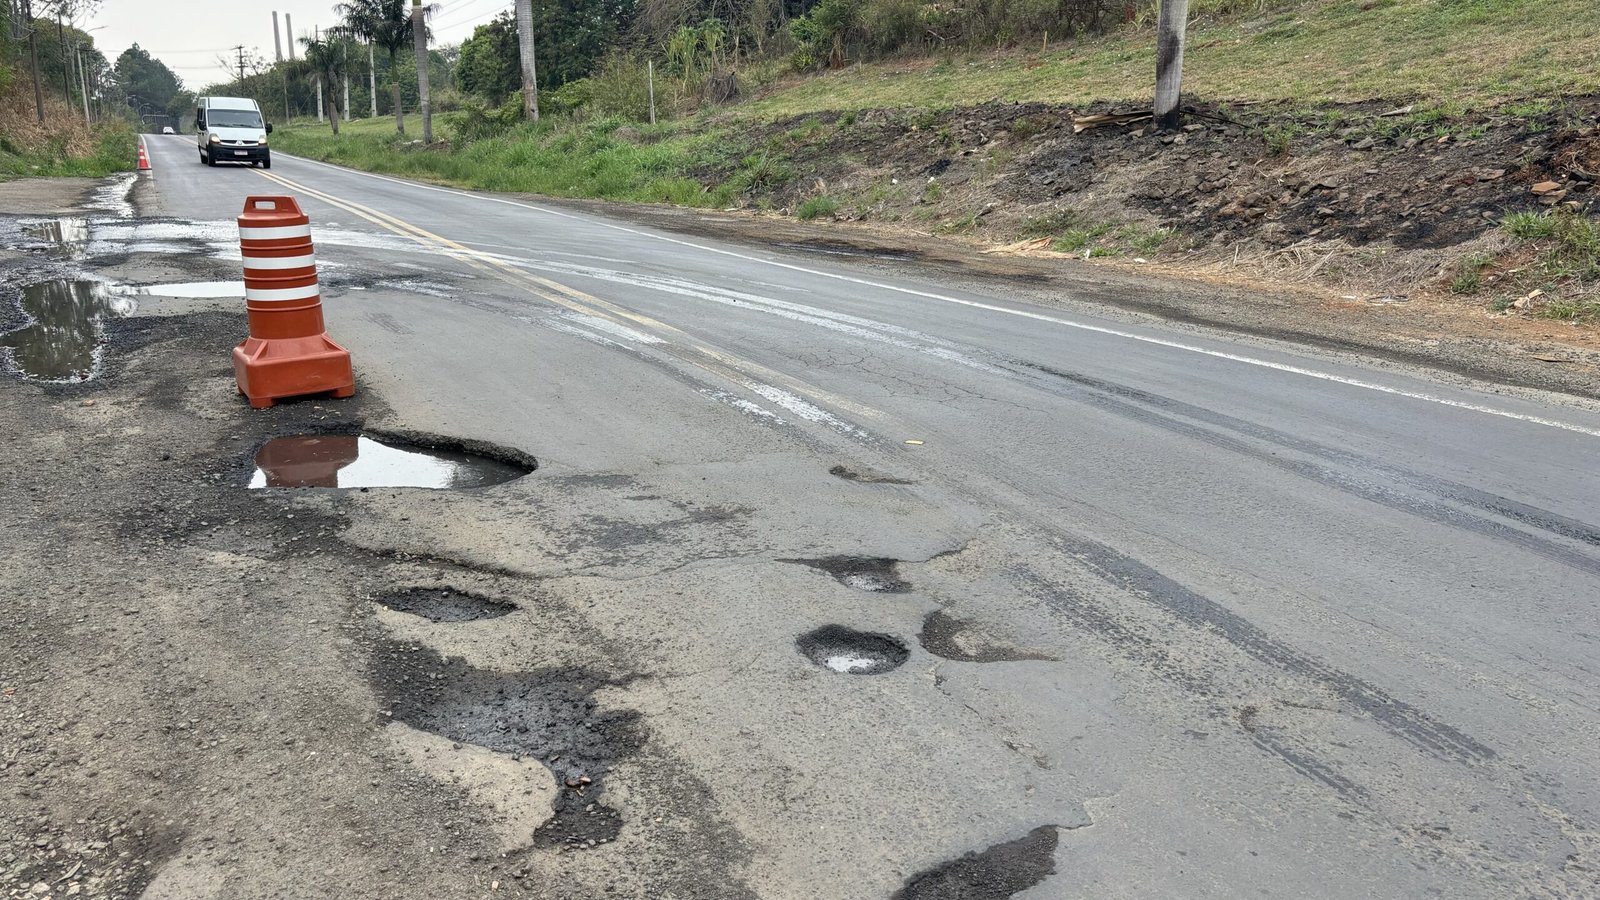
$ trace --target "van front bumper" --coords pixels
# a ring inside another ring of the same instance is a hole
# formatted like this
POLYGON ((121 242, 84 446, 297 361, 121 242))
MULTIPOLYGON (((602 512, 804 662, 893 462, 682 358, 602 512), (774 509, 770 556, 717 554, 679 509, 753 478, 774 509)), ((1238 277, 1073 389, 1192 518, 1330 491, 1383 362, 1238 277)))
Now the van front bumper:
POLYGON ((218 162, 255 162, 267 160, 269 156, 269 147, 260 145, 250 145, 242 146, 223 144, 213 144, 208 146, 208 153, 218 162))

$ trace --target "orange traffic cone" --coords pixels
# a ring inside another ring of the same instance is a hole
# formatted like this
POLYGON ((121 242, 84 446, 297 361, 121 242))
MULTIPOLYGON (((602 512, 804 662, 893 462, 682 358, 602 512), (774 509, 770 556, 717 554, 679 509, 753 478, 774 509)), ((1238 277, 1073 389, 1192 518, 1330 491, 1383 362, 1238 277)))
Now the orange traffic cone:
POLYGON ((140 139, 138 146, 138 163, 137 167, 139 171, 150 171, 152 168, 149 161, 144 140, 140 139))
POLYGON ((249 337, 233 351, 237 387, 255 409, 268 408, 281 398, 329 392, 338 399, 354 395, 354 376, 349 352, 329 338, 325 330, 309 220, 292 197, 249 197, 239 218, 249 337))

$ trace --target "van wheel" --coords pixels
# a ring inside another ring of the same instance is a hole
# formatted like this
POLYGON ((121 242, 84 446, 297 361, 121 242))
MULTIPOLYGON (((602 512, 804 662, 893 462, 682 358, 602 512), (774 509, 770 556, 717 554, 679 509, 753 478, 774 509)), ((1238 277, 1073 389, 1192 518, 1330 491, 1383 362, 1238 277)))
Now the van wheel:
POLYGON ((270 158, 264 158, 260 163, 261 168, 266 169, 271 169, 271 163, 270 158))
POLYGON ((202 165, 207 165, 207 156, 202 150, 199 154, 199 160, 202 165))
POLYGON ((207 160, 207 165, 214 167, 217 165, 217 160, 214 152, 209 152, 206 154, 207 160))

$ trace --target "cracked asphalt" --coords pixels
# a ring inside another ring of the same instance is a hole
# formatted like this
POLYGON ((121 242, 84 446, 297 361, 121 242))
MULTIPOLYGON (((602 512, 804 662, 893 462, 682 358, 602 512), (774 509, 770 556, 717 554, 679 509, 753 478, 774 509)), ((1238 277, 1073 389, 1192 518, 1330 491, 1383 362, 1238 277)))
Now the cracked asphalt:
POLYGON ((251 411, 234 390, 228 353, 245 329, 241 300, 139 294, 133 315, 103 320, 94 378, 67 383, 0 378, 0 521, 8 551, 0 559, 0 888, 7 896, 193 898, 403 897, 898 898, 1593 896, 1600 892, 1600 688, 1595 679, 1600 409, 1590 401, 1150 319, 1018 282, 685 234, 520 198, 462 194, 278 156, 272 172, 198 166, 182 137, 149 137, 154 176, 95 196, 61 182, 0 214, 1 332, 23 327, 21 286, 74 277, 138 286, 237 279, 236 217, 248 194, 293 194, 313 220, 330 334, 354 353, 358 396, 251 411), (246 490, 257 449, 272 436, 357 433, 465 449, 538 466, 521 479, 474 489, 246 490), (76 208, 89 225, 71 247, 40 238, 33 225, 76 208))

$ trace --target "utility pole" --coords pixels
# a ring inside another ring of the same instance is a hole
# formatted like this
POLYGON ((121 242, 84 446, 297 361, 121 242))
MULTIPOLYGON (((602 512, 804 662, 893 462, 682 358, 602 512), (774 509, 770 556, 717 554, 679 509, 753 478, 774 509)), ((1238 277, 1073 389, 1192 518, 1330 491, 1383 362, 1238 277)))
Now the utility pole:
POLYGON ((653 73, 653 59, 647 59, 647 72, 649 103, 649 123, 654 126, 657 123, 653 73))
POLYGON ((75 45, 74 52, 74 60, 77 66, 82 92, 83 105, 86 127, 92 127, 89 105, 89 89, 81 52, 81 45, 75 45))
POLYGON ((236 45, 235 50, 237 59, 238 79, 241 91, 242 93, 244 88, 245 68, 244 46, 240 45, 236 45))
POLYGON ((281 64, 283 60, 282 47, 280 37, 278 15, 277 11, 273 11, 272 16, 274 36, 275 62, 281 64))
MULTIPOLYGON (((317 121, 320 123, 324 121, 323 95, 323 85, 322 76, 319 71, 315 77, 317 121)), ((320 31, 318 27, 314 25, 314 42, 320 42, 320 31)))
POLYGON ((1180 106, 1183 59, 1187 17, 1188 0, 1161 0, 1158 25, 1157 76, 1153 114, 1156 126, 1162 130, 1175 130, 1181 123, 1180 106))
POLYGON ((515 5, 517 22, 523 98, 524 115, 527 120, 537 122, 539 118, 533 20, 532 0, 516 0, 515 5))
POLYGON ((23 0, 22 14, 27 24, 31 62, 32 76, 38 123, 44 124, 45 120, 38 56, 37 39, 37 23, 33 15, 32 0, 23 0))
POLYGON ((375 46, 370 37, 367 43, 369 56, 369 87, 370 117, 375 119, 378 115, 375 63, 375 46))
POLYGON ((341 50, 343 61, 343 71, 341 75, 343 94, 343 117, 346 122, 350 122, 350 84, 348 54, 348 38, 341 38, 341 50))
POLYGON ((429 82, 429 62, 427 44, 426 11, 420 0, 412 0, 412 25, 415 49, 424 145, 431 145, 433 141, 431 125, 431 112, 429 82))
POLYGON ((62 3, 57 2, 57 11, 58 39, 60 47, 59 57, 63 82, 63 91, 65 99, 70 103, 70 70, 67 64, 67 44, 65 39, 62 3))

